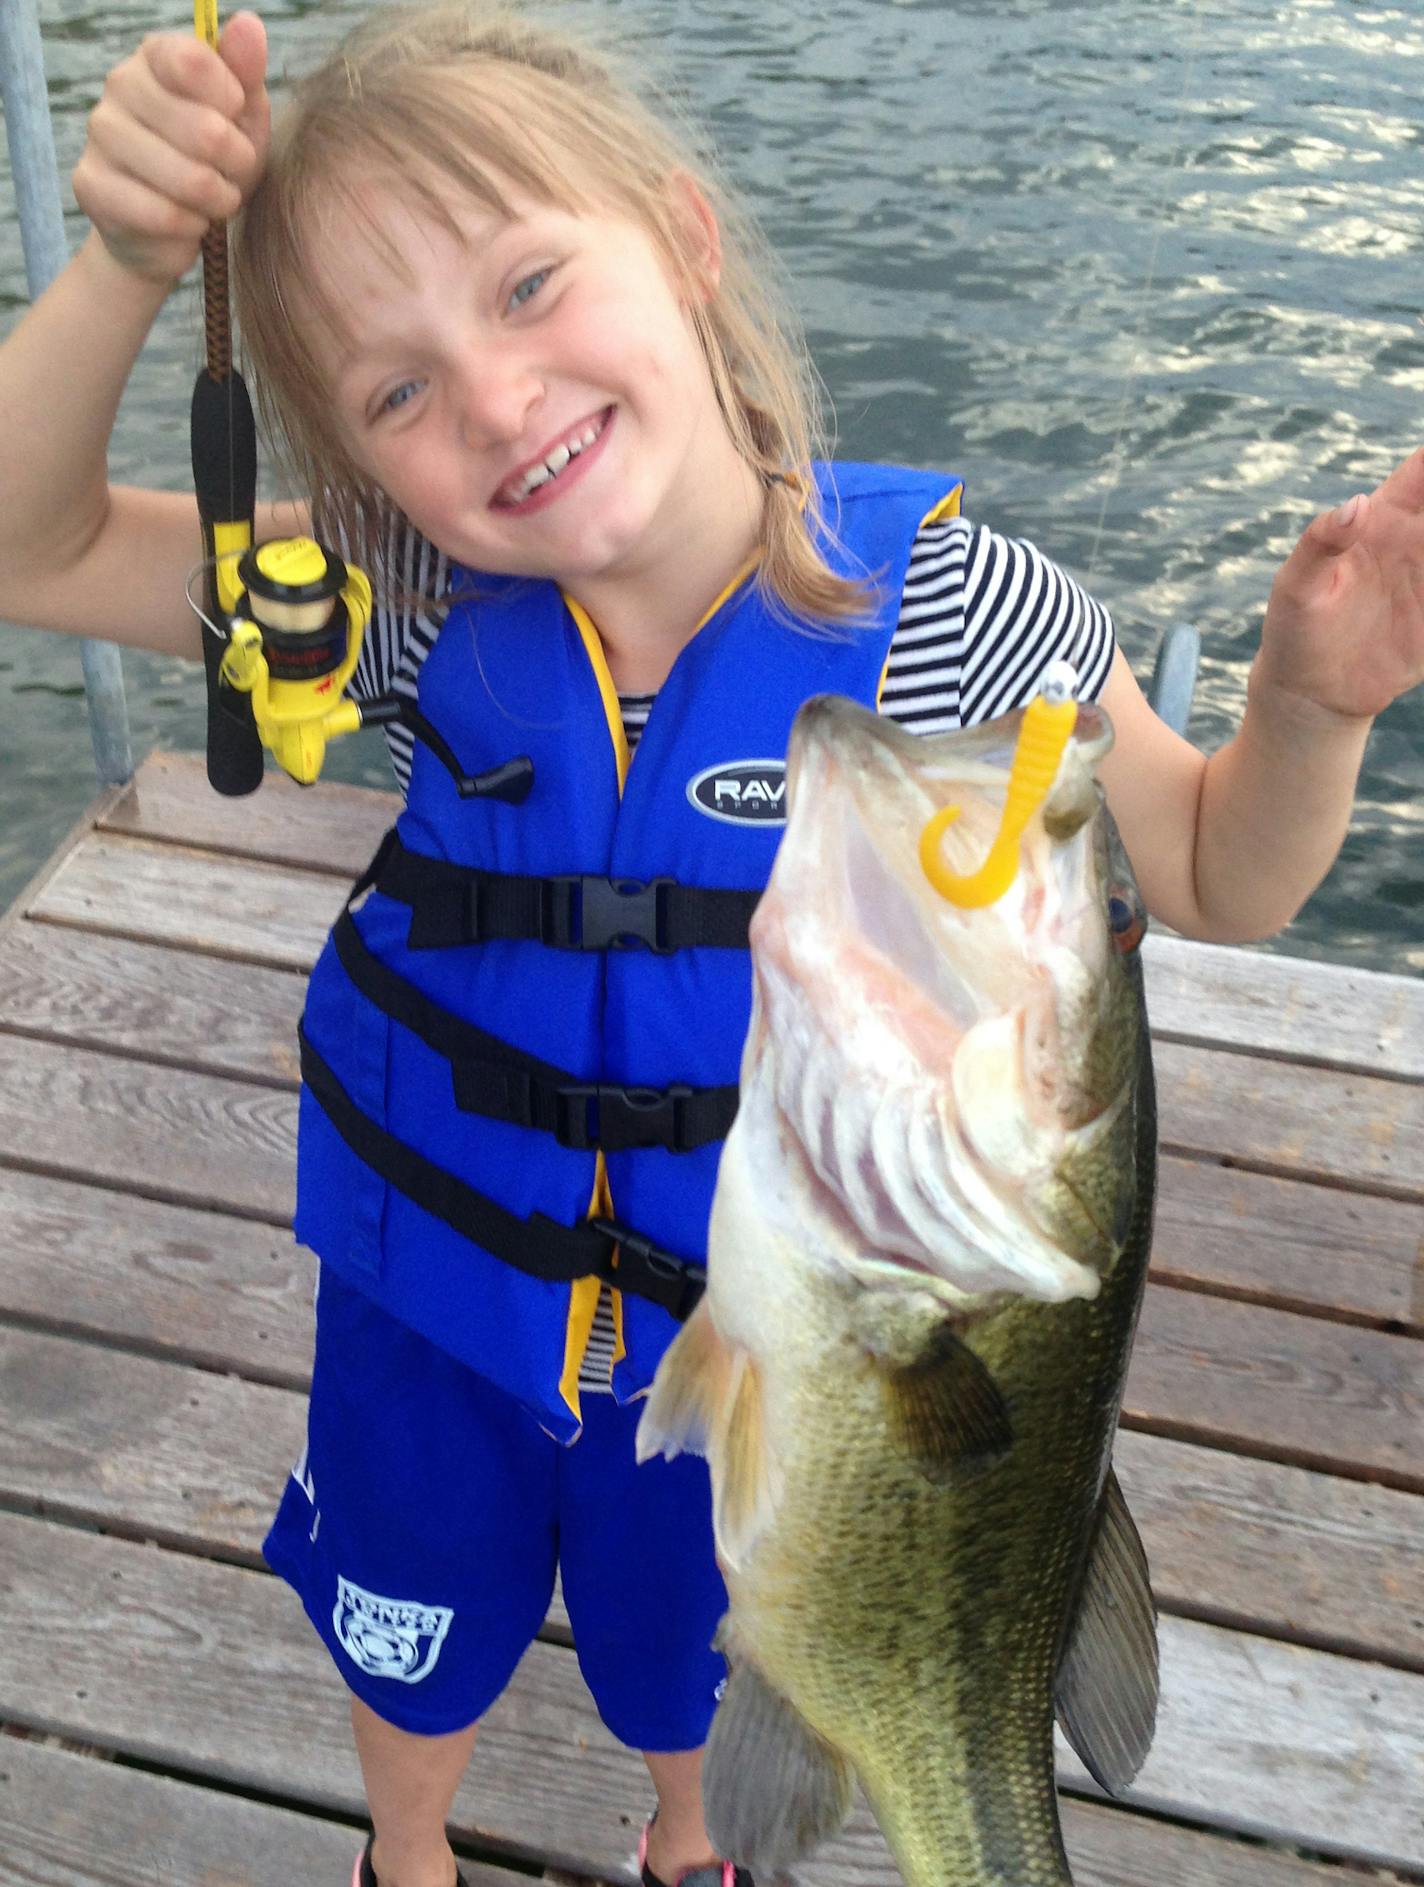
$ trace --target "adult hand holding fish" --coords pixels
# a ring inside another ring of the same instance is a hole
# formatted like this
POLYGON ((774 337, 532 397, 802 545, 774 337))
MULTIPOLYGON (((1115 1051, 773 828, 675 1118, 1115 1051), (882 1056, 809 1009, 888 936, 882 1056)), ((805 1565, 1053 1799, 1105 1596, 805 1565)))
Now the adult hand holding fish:
POLYGON ((1149 1251, 1156 1158, 1151 1066, 1137 949, 1142 909, 1093 772, 1112 736, 1100 710, 1081 707, 1047 797, 1027 820, 1017 875, 994 901, 963 908, 932 887, 919 859, 921 832, 949 800, 960 814, 939 840, 957 882, 985 859, 999 830, 1023 713, 970 732, 918 739, 847 702, 822 697, 800 712, 789 751, 789 824, 752 930, 755 992, 738 1115, 723 1155, 711 1222, 708 1296, 662 1362, 639 1433, 640 1455, 692 1448, 708 1454, 730 1606, 722 1637, 733 1669, 704 1763, 708 1827, 720 1850, 766 1876, 799 1860, 843 1821, 858 1776, 910 1887, 1047 1887, 1072 1880, 1057 1824, 1052 1737, 1054 1711, 1104 1787, 1130 1781, 1150 1742, 1156 1703, 1156 1637, 1144 1555, 1109 1468, 1113 1436, 1149 1251))

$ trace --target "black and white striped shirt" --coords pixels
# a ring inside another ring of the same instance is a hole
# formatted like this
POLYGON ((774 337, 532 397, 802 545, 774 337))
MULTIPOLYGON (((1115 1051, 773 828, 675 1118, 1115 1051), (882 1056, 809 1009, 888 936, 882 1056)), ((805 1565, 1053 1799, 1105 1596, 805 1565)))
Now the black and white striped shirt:
MULTIPOLYGON (((881 702, 882 711, 912 731, 931 734, 976 724, 1027 704, 1050 662, 1065 658, 1078 671, 1082 698, 1097 699, 1109 673, 1115 645, 1109 613, 1033 546, 955 517, 924 526, 912 549, 881 702)), ((430 607, 403 612, 377 607, 351 687, 358 700, 390 692, 415 700, 422 665, 442 625, 444 608, 430 607)), ((395 586, 426 596, 442 596, 449 582, 446 558, 410 528, 394 526, 384 550, 384 566, 395 586)), ((414 736, 398 722, 385 728, 394 773, 403 791, 408 784, 414 736)), ((621 697, 631 747, 648 719, 652 696, 621 697)))
MULTIPOLYGON (((976 724, 1027 704, 1051 661, 1069 661, 1078 674, 1080 698, 1097 699, 1107 679, 1116 645, 1110 616, 1075 581, 1031 546, 955 516, 922 527, 912 549, 880 703, 882 712, 916 733, 934 734, 976 724)), ((404 612, 376 609, 351 689, 359 699, 390 692, 416 699, 420 669, 439 631, 444 611, 432 608, 404 612)), ((425 596, 443 596, 449 582, 445 558, 407 526, 396 526, 382 549, 391 584, 425 596)), ((607 1391, 616 1337, 607 1290, 603 1291, 580 1376, 581 1391, 607 1391)), ((392 765, 403 792, 409 783, 413 735, 398 722, 385 727, 392 765)), ((619 697, 630 751, 647 723, 655 696, 619 697)))

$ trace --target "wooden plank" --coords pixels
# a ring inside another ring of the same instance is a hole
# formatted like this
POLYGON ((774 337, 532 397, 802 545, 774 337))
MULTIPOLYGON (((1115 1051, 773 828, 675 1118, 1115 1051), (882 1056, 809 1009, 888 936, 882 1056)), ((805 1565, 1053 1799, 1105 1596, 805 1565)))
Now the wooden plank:
MULTIPOLYGON (((1406 1337, 1152 1285, 1149 1290, 1126 1396, 1130 1417, 1173 1433, 1413 1489, 1422 1485, 1418 1446, 1421 1347, 1406 1337)), ((288 1092, 0 1036, 0 1160, 68 1178, 89 1175, 121 1188, 181 1204, 215 1206, 268 1224, 288 1222, 292 1207, 296 1097, 288 1092)))
POLYGON ((1159 1607, 1264 1635, 1283 1637, 1424 1672, 1424 1603, 1420 1602, 1420 1568, 1424 1563, 1424 1497, 1128 1430, 1120 1430, 1115 1447, 1115 1467, 1146 1547, 1159 1607))
MULTIPOLYGON (((1417 1868, 1424 1853, 1424 1796, 1417 1785, 1424 1768, 1424 1678, 1240 1633, 1170 1619, 1161 1621, 1162 1691, 1155 1743, 1127 1798, 1132 1804, 1281 1842, 1403 1868, 1417 1868)), ((1060 1738, 1060 1781, 1090 1790, 1086 1774, 1060 1738)))
POLYGON ((302 788, 275 768, 270 768, 258 793, 236 800, 218 795, 208 786, 202 757, 193 754, 151 753, 140 766, 129 788, 98 814, 97 823, 106 831, 335 873, 350 881, 365 867, 386 829, 393 823, 402 805, 398 794, 323 780, 316 791, 302 788))
MULTIPOLYGON (((0 1498, 6 1505, 69 1515, 93 1525, 257 1566, 267 1525, 304 1432, 305 1404, 302 1394, 45 1335, 0 1329, 0 1498)), ((1118 1471, 1146 1543, 1160 1606, 1272 1636, 1284 1635, 1402 1667, 1424 1669, 1424 1608, 1417 1603, 1418 1568, 1424 1561, 1424 1498, 1125 1431, 1117 1444, 1118 1471)))
POLYGON ((1304 1179, 1337 1183, 1413 1198, 1424 1198, 1424 1085, 1287 1063, 1163 1041, 1155 1046, 1161 1140, 1165 1149, 1304 1179))
MULTIPOLYGON (((12 1736, 0 1736, 0 1847, 9 1884, 28 1887, 292 1887, 296 1882, 336 1886, 348 1879, 353 1857, 365 1837, 364 1825, 329 1821, 79 1753, 12 1736)), ((521 1887, 518 1878, 494 1868, 482 1870, 480 1887, 521 1887)))
POLYGON ((218 1207, 270 1223, 289 1224, 293 1206, 293 1153, 297 1100, 295 1093, 20 1038, 0 1036, 0 1160, 65 1177, 88 1177, 177 1202, 218 1207))
POLYGON ((0 1431, 0 1487, 14 1502, 45 1513, 61 1512, 136 1535, 262 1565, 260 1547, 305 1433, 306 1398, 298 1393, 59 1338, 0 1329, 0 1405, 8 1412, 0 1431))
MULTIPOLYGON (((1424 1199, 1424 1085, 1164 1042, 1157 1049, 1162 1139, 1165 1149, 1293 1176, 1424 1199)), ((342 900, 344 887, 320 876, 98 834, 75 849, 32 907, 34 916, 140 941, 165 943, 284 968, 309 967, 342 900)))
POLYGON ((1344 1872, 1337 1864, 1312 1861, 1291 1852, 1240 1842, 1064 1797, 1062 1801, 1063 1826, 1075 1887, 1245 1887, 1374 1887, 1390 1887, 1399 1877, 1366 1870, 1344 1872))
POLYGON ((350 887, 345 880, 324 874, 190 850, 99 832, 82 841, 66 858, 29 907, 29 916, 99 932, 293 969, 307 969, 315 959, 350 887))
POLYGON ((1417 1491, 1424 1490, 1424 1460, 1419 1443, 1424 1412, 1424 1345, 1411 1338, 1163 1287, 1148 1286, 1133 1352, 1123 1404, 1125 1421, 1194 1440, 1417 1491))
POLYGON ((316 1261, 287 1231, 199 1209, 106 1192, 98 1187, 0 1168, 0 1314, 56 1330, 105 1336, 130 1347, 305 1390, 309 1380, 313 1327, 312 1298, 316 1261))
POLYGON ((1168 1155, 1161 1158, 1152 1268, 1154 1277, 1269 1300, 1284 1308, 1307 1308, 1418 1331, 1424 1330, 1424 1205, 1248 1172, 1168 1155))
POLYGON ((305 993, 305 975, 246 964, 235 965, 210 956, 40 923, 26 922, 0 928, 0 1027, 52 1040, 294 1085, 300 1077, 296 1027, 305 993))
MULTIPOLYGON (((1196 1043, 1262 1049, 1292 1057, 1308 1045, 1311 1058, 1424 1079, 1424 983, 1276 954, 1195 943, 1152 932, 1146 948, 1155 1029, 1196 1043)), ((104 830, 357 876, 401 806, 396 794, 323 782, 317 792, 304 791, 279 774, 270 772, 260 793, 236 805, 209 790, 198 755, 152 754, 141 766, 133 787, 98 817, 104 830)))
MULTIPOLYGON (((9 1625, 2 1711, 9 1719, 207 1774, 358 1814, 359 1788, 337 1687, 292 1598, 269 1577, 16 1516, 0 1514, 0 1571, 9 1625)), ((1133 1797, 1163 1812, 1207 1825, 1256 1830, 1286 1844, 1408 1869, 1424 1862, 1417 1775, 1424 1756, 1424 1679, 1186 1621, 1163 1621, 1164 1702, 1158 1738, 1133 1797)), ((600 1874, 624 1871, 650 1794, 640 1759, 615 1744, 592 1710, 569 1652, 536 1643, 485 1725, 453 1819, 472 1841, 600 1874)), ((832 1880, 837 1843, 816 1877, 832 1880)))
POLYGON ((1150 931, 1144 949, 1149 1007, 1156 1034, 1208 1046, 1226 1046, 1424 1080, 1424 980, 1252 949, 1206 944, 1150 931))
MULTIPOLYGON (((0 1744, 0 1846, 15 1879, 45 1887, 288 1887, 345 1881, 353 1853, 364 1838, 365 1826, 329 1821, 82 1754, 9 1735, 0 1744)), ((1221 1838, 1069 1800, 1063 1816, 1077 1887, 1237 1887, 1248 1865, 1252 1887, 1342 1887, 1338 1869, 1258 1847, 1246 1849, 1221 1838)), ((528 1887, 529 1878, 462 1855, 461 1869, 471 1887, 528 1887)), ((1380 1875, 1352 1874, 1353 1887, 1387 1887, 1380 1875)), ((615 1877, 632 1883, 634 1870, 626 1866, 615 1877)))
MULTIPOLYGON (((189 1067, 291 1083, 297 1079, 295 1032, 305 990, 300 975, 32 922, 0 928, 0 1026, 49 1039, 137 1054, 189 1067)), ((1159 1277, 1376 1322, 1424 1329, 1424 1206, 1246 1172, 1168 1155, 1162 1157, 1154 1272, 1159 1277)))

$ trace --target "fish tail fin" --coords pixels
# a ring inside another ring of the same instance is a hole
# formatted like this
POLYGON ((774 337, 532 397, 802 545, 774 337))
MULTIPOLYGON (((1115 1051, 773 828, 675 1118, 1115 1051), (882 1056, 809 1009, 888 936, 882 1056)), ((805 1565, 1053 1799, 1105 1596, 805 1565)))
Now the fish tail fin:
POLYGON ((853 1774, 850 1762, 808 1724, 796 1709, 749 1662, 734 1662, 709 1737, 701 1776, 707 1828, 717 1852, 767 1879, 802 1859, 844 1825, 851 1807, 853 1774))

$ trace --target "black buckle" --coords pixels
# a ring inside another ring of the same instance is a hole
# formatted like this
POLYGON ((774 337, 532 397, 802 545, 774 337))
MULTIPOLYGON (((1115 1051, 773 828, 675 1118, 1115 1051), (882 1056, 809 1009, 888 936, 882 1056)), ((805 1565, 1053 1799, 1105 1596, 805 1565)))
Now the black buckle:
POLYGON ((643 1297, 669 1311, 678 1322, 687 1320, 706 1287, 706 1267, 680 1257, 656 1245, 646 1237, 610 1218, 596 1218, 589 1221, 596 1230, 616 1241, 617 1257, 614 1263, 611 1252, 599 1275, 618 1289, 643 1297))
POLYGON ((685 1120, 683 1105, 693 1094, 691 1086, 676 1084, 663 1089, 609 1085, 561 1087, 558 1092, 558 1120, 554 1135, 564 1145, 577 1150, 600 1149, 607 1153, 654 1146, 682 1153, 689 1150, 683 1139, 685 1120))
POLYGON ((671 954, 673 946, 666 942, 666 904, 662 893, 677 881, 666 875, 646 881, 570 875, 543 880, 543 941, 557 947, 587 950, 624 949, 640 944, 659 954, 671 954))

